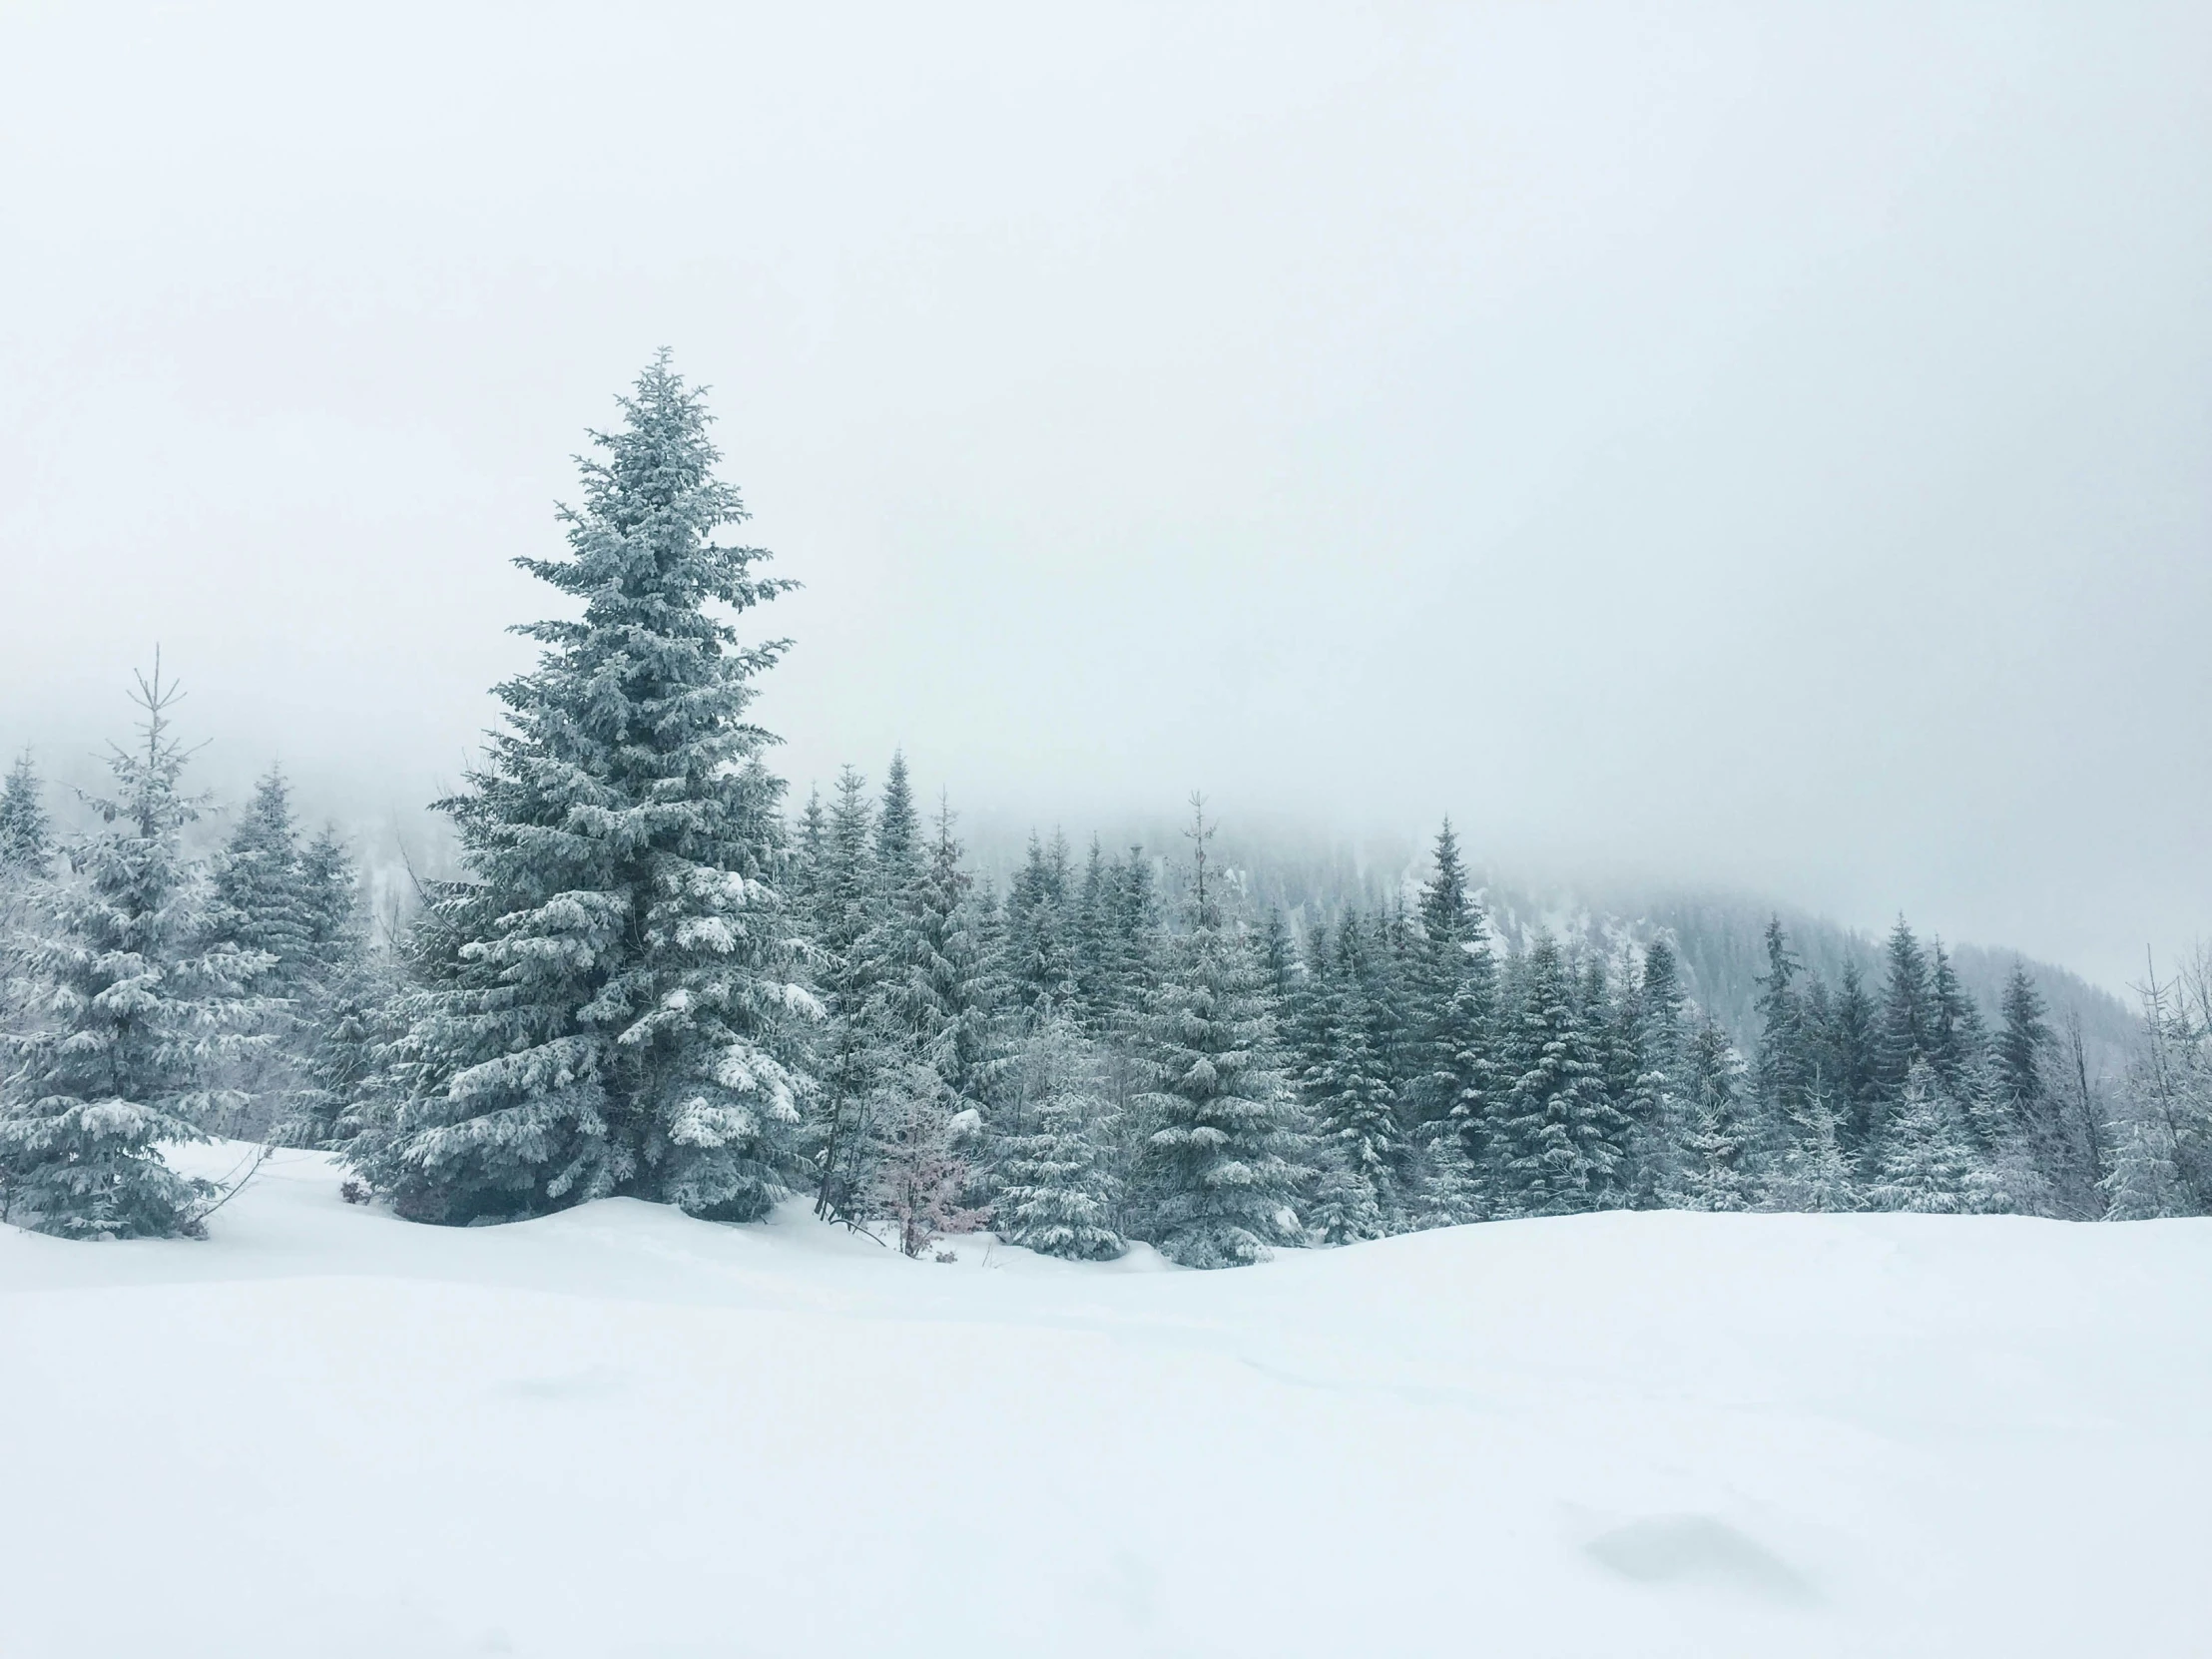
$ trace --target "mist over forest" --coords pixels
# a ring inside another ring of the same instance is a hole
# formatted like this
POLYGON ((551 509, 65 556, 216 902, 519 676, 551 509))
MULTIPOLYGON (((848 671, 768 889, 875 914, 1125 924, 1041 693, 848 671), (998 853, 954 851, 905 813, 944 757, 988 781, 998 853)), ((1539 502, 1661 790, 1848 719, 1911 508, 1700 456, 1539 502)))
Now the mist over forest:
POLYGON ((2138 1017, 2062 969, 1918 933, 1903 914, 1880 941, 1726 892, 1527 885, 1473 863, 1447 816, 1421 859, 1223 833, 1198 791, 1178 834, 1115 843, 1032 830, 1018 860, 974 864, 946 790, 929 807, 900 751, 875 784, 850 764, 800 800, 771 764, 781 743, 753 714, 794 641, 756 631, 761 613, 799 588, 765 548, 716 539, 750 518, 713 439, 709 402, 662 350, 620 400, 621 425, 591 432, 561 556, 515 562, 567 602, 512 629, 540 647, 536 665, 493 688, 505 716, 436 811, 452 839, 376 871, 330 823, 314 829, 277 766, 211 845, 174 672, 137 675, 138 740, 110 746, 111 794, 78 793, 93 821, 60 835, 28 750, 0 791, 0 896, 15 919, 4 1021, 17 1063, 0 1106, 0 1206, 61 1235, 199 1234, 218 1197, 160 1152, 212 1132, 334 1153, 402 1217, 446 1224, 522 1219, 610 1196, 654 1197, 711 1220, 751 1221, 809 1190, 819 1219, 893 1232, 908 1256, 981 1225, 1046 1253, 1110 1260, 1139 1240, 1186 1267, 1247 1266, 1290 1244, 1341 1245, 1472 1221, 1652 1208, 2029 1213, 2082 1220, 2199 1214, 2212 1202, 2212 956, 2162 982, 2148 962, 2138 1017))

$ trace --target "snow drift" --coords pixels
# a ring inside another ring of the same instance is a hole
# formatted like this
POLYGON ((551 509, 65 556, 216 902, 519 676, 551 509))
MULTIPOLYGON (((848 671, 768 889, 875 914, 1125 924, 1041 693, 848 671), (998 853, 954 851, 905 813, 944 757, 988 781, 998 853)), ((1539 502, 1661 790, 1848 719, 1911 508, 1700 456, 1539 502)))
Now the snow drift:
POLYGON ((1618 1214, 1447 1230, 1210 1275, 1169 1270, 1148 1254, 1083 1266, 962 1239, 955 1263, 911 1262, 787 1207, 766 1225, 728 1229, 623 1200, 509 1228, 431 1230, 342 1203, 327 1159, 284 1153, 194 1243, 73 1244, 0 1229, 0 1647, 16 1659, 110 1656, 744 1655, 2051 1654, 2201 1651, 2212 1367, 2212 1223, 2084 1227, 2018 1219, 1618 1214))

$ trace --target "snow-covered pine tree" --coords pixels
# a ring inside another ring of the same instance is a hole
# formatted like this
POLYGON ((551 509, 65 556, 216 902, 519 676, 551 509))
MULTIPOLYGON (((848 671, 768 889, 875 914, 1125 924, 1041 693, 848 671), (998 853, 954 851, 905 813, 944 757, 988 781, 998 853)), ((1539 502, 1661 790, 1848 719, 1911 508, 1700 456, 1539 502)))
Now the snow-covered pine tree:
POLYGON ((1969 1184, 1975 1165, 1965 1128, 1930 1062, 1924 1058, 1912 1062, 1902 1096, 1893 1109, 1881 1149, 1880 1179, 1868 1194, 1871 1205, 1879 1209, 1926 1213, 1957 1213, 1971 1208, 1969 1184))
POLYGON ((1381 1238, 1391 1230, 1377 1195, 1376 1182, 1357 1163, 1357 1148, 1327 1137, 1326 1130, 1314 1152, 1313 1192, 1307 1220, 1323 1244, 1337 1246, 1381 1238))
POLYGON ((301 848, 299 874, 306 949, 305 971, 311 977, 349 964, 368 944, 359 870, 354 855, 333 828, 327 826, 301 848))
POLYGON ((1979 1009, 1961 982, 1940 938, 1932 940, 1930 985, 1933 1020, 1929 1058, 1939 1082, 1956 1094, 1968 1070, 1982 1059, 1987 1036, 1979 1009))
POLYGON ((1401 1189, 1409 1184, 1416 1123, 1412 1094, 1425 1057, 1419 1014, 1417 986, 1422 942, 1401 899, 1372 916, 1360 961, 1368 1011, 1368 1038, 1380 1075, 1389 1090, 1400 1123, 1391 1143, 1392 1179, 1401 1189))
POLYGON ((1340 922, 1334 959, 1321 995, 1329 999, 1324 1040, 1312 1066, 1301 1078, 1320 1158, 1319 1186, 1311 1220, 1331 1245, 1382 1237, 1400 1216, 1400 1126, 1394 1092, 1378 1047, 1375 1002, 1370 990, 1368 953, 1380 942, 1350 912, 1340 922))
POLYGON ((1125 1025, 1141 1011, 1146 993, 1155 979, 1162 948, 1162 930, 1159 893, 1152 862, 1141 846, 1131 845, 1125 860, 1117 860, 1113 917, 1113 964, 1111 987, 1114 1021, 1125 1025))
POLYGON ((2196 1216, 2204 1213, 2184 1171, 2172 1125, 2155 1116, 2139 1115, 2123 1118, 2113 1128, 2113 1164, 2101 1187, 2107 1199, 2106 1220, 2131 1221, 2196 1216))
POLYGON ((1212 1268, 1244 1265, 1264 1259, 1270 1245, 1296 1243, 1301 1233, 1292 1204, 1301 1153, 1297 1109, 1272 1061, 1276 1038, 1250 942, 1226 925, 1207 875, 1207 843, 1212 831, 1194 798, 1195 882, 1189 929, 1177 939, 1170 963, 1147 1008, 1147 1055, 1155 1086, 1137 1102, 1151 1123, 1144 1169, 1152 1239, 1166 1256, 1186 1266, 1212 1268))
POLYGON ((1466 941, 1480 914, 1471 893, 1457 837, 1448 814, 1442 821, 1431 849, 1431 873, 1421 888, 1417 910, 1422 936, 1447 963, 1449 946, 1466 941))
POLYGON ((1712 1212, 1749 1209, 1754 1186, 1747 1163, 1752 1131, 1744 1110, 1744 1066, 1724 1033, 1710 1018, 1703 1020, 1689 1041, 1687 1054, 1688 1118, 1679 1169, 1677 1201, 1687 1208, 1712 1212))
POLYGON ((811 883, 816 901, 811 923, 817 944, 827 952, 864 962, 866 954, 861 948, 874 925, 874 899, 880 888, 874 864, 874 805, 867 799, 865 778, 849 765, 840 769, 821 850, 815 858, 811 883))
POLYGON ((1112 969, 1111 916, 1113 901, 1113 875, 1098 837, 1094 833, 1085 859, 1084 872, 1069 915, 1068 940, 1075 984, 1074 1006, 1085 1029, 1095 1032, 1105 1029, 1111 1018, 1110 980, 1112 969))
POLYGON ((1777 916, 1770 916, 1764 936, 1768 972, 1757 980, 1760 991, 1755 1004, 1761 1027, 1753 1077, 1765 1135, 1779 1144, 1789 1144, 1802 1132, 1806 1117, 1806 1096, 1813 1080, 1805 999, 1794 982, 1803 969, 1777 916))
POLYGON ((1422 884, 1400 963, 1396 992, 1403 1004, 1394 1090, 1403 1131, 1396 1167, 1408 1224, 1444 1225, 1472 1218, 1473 1188, 1462 1124, 1478 1115, 1486 1084, 1487 1020, 1492 965, 1480 906, 1470 889, 1456 834, 1446 816, 1431 848, 1431 873, 1422 884))
POLYGON ((1310 1105, 1316 1082, 1331 1065, 1336 1043, 1335 1024, 1340 1003, 1336 983, 1336 953, 1330 929, 1318 919, 1304 931, 1301 968, 1294 981, 1294 994, 1281 1002, 1279 1036, 1286 1054, 1288 1070, 1310 1105))
POLYGON ((1545 1215, 1608 1208, 1620 1202, 1626 1123, 1607 1095, 1598 1052, 1580 1011, 1574 983, 1555 937, 1544 931, 1530 947, 1507 1047, 1507 1064, 1514 1076, 1502 1108, 1500 1133, 1504 1143, 1499 1196, 1501 1215, 1545 1215))
POLYGON ((827 858, 829 819, 818 788, 812 788, 792 838, 788 901, 792 912, 804 922, 810 934, 819 930, 819 885, 827 858))
POLYGON ((822 1053, 822 1113, 809 1130, 813 1154, 819 1161, 817 1211, 855 1225, 886 1218, 878 1203, 894 1205, 905 1238, 936 1173, 958 1167, 966 1180, 980 1180, 981 1109, 997 1066, 993 1012, 1000 995, 986 903, 973 894, 947 806, 940 808, 934 840, 923 846, 904 756, 893 757, 880 808, 868 808, 857 773, 845 768, 834 805, 815 830, 815 948, 830 1014, 822 1053), (973 1120, 956 1158, 933 1151, 944 1123, 973 1120))
POLYGON ((1484 932, 1471 932, 1457 980, 1443 1015, 1438 1060, 1448 1066, 1450 1102, 1445 1119, 1433 1129, 1440 1150, 1447 1138, 1457 1153, 1456 1167, 1438 1149, 1430 1159, 1439 1171, 1438 1188, 1454 1187, 1461 1205, 1452 1220, 1477 1220, 1494 1212, 1496 1196, 1502 1189, 1500 1171, 1507 1148, 1501 1125, 1507 1086, 1500 1064, 1498 967, 1484 932))
POLYGON ((1807 973, 1802 999, 1803 1047, 1807 1090, 1826 1093, 1833 1089, 1836 1070, 1833 1047, 1835 1016, 1834 997, 1825 979, 1817 972, 1807 973))
MULTIPOLYGON (((1137 1100, 1149 1085, 1142 1051, 1145 1004, 1158 980, 1162 931, 1153 863, 1137 845, 1109 859, 1102 876, 1093 985, 1076 1003, 1084 1033, 1093 1043, 1099 1067, 1099 1085, 1110 1109, 1103 1132, 1104 1154, 1117 1196, 1114 1223, 1124 1236, 1134 1237, 1143 1225, 1136 1209, 1143 1198, 1140 1174, 1148 1125, 1137 1100)), ((1011 1049, 1031 1027, 1031 1010, 1018 984, 1021 953, 1014 946, 1014 927, 1008 926, 1000 934, 1005 946, 999 954, 1001 1045, 1011 1049)))
POLYGON ((327 1145, 346 1103, 328 1088, 329 1081, 354 1076, 363 1059, 355 1041, 366 1031, 366 1002, 393 990, 384 975, 361 976, 366 942, 353 858, 331 829, 302 845, 283 773, 272 767, 213 864, 212 940, 270 954, 274 964, 260 987, 281 1001, 270 1017, 271 1047, 233 1080, 255 1100, 237 1127, 294 1144, 327 1145))
POLYGON ((398 1022, 405 992, 388 960, 364 953, 343 971, 331 974, 314 987, 294 1059, 299 1078, 283 1102, 272 1137, 279 1144, 329 1150, 353 1138, 380 1104, 374 1094, 386 1080, 381 1070, 386 1050, 406 1034, 398 1022))
POLYGON ((1298 992, 1302 965, 1298 957, 1297 946, 1280 906, 1272 907, 1261 929, 1258 947, 1259 961, 1265 990, 1285 1018, 1298 992))
POLYGON ((1101 1133, 1110 1109, 1098 1088, 1096 1055, 1080 1036, 1070 1015, 1057 1014, 1024 1043, 1017 1065, 1020 1087, 1028 1102, 1025 1133, 1009 1141, 1001 1163, 1001 1186, 992 1213, 998 1233, 1008 1242, 1050 1255, 1079 1260, 1109 1260, 1124 1254, 1126 1243, 1113 1223, 1118 1203, 1101 1133))
POLYGON ((33 765, 29 751, 17 757, 0 788, 0 882, 40 880, 48 873, 53 852, 51 823, 42 803, 43 787, 33 765))
POLYGON ((1627 1122, 1627 1171, 1623 1184, 1627 1203, 1634 1208, 1657 1208, 1679 1189, 1685 1135, 1683 994, 1674 949, 1662 936, 1646 946, 1633 997, 1622 999, 1634 1018, 1633 1049, 1639 1068, 1625 1094, 1622 1110, 1627 1122))
POLYGON ((2138 989, 2142 1007, 2142 1032, 2121 1084, 2118 1120, 2112 1127, 2112 1166, 2103 1183, 2110 1219, 2130 1220, 2212 1215, 2212 960, 2201 951, 2190 972, 2163 984, 2152 970, 2138 989))
POLYGON ((879 916, 893 911, 908 893, 919 871, 921 858, 920 826, 908 769, 902 751, 894 751, 887 770, 883 792, 874 820, 875 852, 873 870, 877 888, 876 911, 879 916))
POLYGON ((854 1221, 870 1182, 866 1162, 871 1141, 869 1111, 893 1036, 880 990, 880 964, 872 947, 876 928, 873 813, 861 775, 848 765, 842 769, 810 880, 813 896, 810 926, 815 982, 823 994, 828 1016, 818 1044, 820 1080, 816 1113, 806 1127, 805 1151, 815 1167, 817 1215, 854 1221))
POLYGON ((830 829, 831 852, 827 890, 836 895, 839 916, 821 940, 833 946, 830 1043, 825 1055, 824 1093, 833 1118, 817 1210, 854 1224, 883 1219, 878 1200, 897 1206, 903 1238, 917 1215, 917 1171, 930 1164, 940 1127, 964 1109, 948 1073, 957 1066, 950 1048, 937 1052, 963 1013, 940 998, 960 995, 961 968, 941 956, 937 947, 952 940, 950 914, 965 884, 955 862, 940 893, 927 890, 916 806, 903 753, 893 752, 881 798, 871 812, 860 799, 858 774, 844 768, 830 829), (936 911, 936 939, 924 936, 936 911))
POLYGON ((42 804, 42 786, 27 751, 19 757, 0 786, 0 1030, 16 1025, 14 993, 27 990, 27 982, 16 983, 21 940, 50 898, 45 888, 54 868, 51 824, 42 804))
POLYGON ((2000 996, 2000 1026, 1990 1046, 1990 1100, 2010 1139, 2023 1150, 2046 1191, 2053 1214, 2084 1218, 2100 1211, 2093 1141, 2077 1133, 2077 1120, 2067 1112, 2053 1077, 2063 1069, 2056 1036, 2047 1020, 2047 1007, 2023 963, 2015 963, 2000 996))
POLYGON ((1857 965, 1849 962, 1842 968, 1831 1008, 1827 1035, 1831 1069, 1825 1085, 1836 1112, 1838 1139, 1848 1159, 1858 1159, 1873 1133, 1878 1093, 1878 1014, 1857 965))
POLYGON ((1765 1184, 1766 1207, 1790 1212, 1821 1213, 1852 1211, 1861 1207, 1851 1159, 1845 1154, 1838 1131, 1838 1117, 1823 1090, 1809 1089, 1792 1140, 1783 1148, 1765 1184))
POLYGON ((302 850, 289 800, 289 787, 280 769, 273 768, 258 784, 255 796, 212 865, 214 896, 212 934, 217 940, 270 955, 275 961, 265 986, 272 994, 290 996, 309 972, 315 919, 303 868, 302 850))
POLYGON ((2047 1008, 2024 964, 2015 961, 2001 995, 2001 1026, 1992 1050, 1996 1099, 2020 1133, 2033 1135, 2041 1131, 2048 1117, 2049 1092, 2045 1078, 2046 1059, 2054 1040, 2046 1018, 2047 1008))
POLYGON ((357 1133, 372 1090, 384 1081, 379 1068, 384 1049, 403 1034, 394 1021, 403 990, 391 952, 371 950, 358 873, 351 852, 332 829, 325 828, 301 851, 299 869, 306 956, 295 995, 292 1063, 298 1075, 277 1121, 276 1139, 290 1145, 330 1149, 357 1133))
POLYGON ((2015 1165, 2024 1155, 2024 1140, 1998 1097, 1986 1026, 1976 1002, 1960 980, 1940 939, 1932 942, 1930 987, 1934 1018, 1929 1058, 1939 1086, 1957 1108, 1977 1159, 1988 1162, 2010 1154, 2015 1165))
POLYGON ((1929 1058, 1934 1044, 1935 1009, 1927 954, 1902 914, 1887 942, 1887 969, 1876 1036, 1876 1098, 1863 1130, 1864 1155, 1879 1160, 1887 1113, 1901 1102, 1913 1062, 1929 1058))
POLYGON ((2 1039, 13 1063, 0 1094, 0 1181, 9 1218, 46 1232, 75 1237, 163 1237, 194 1233, 211 1188, 168 1167, 159 1146, 206 1139, 206 1123, 238 1104, 209 1083, 212 1072, 252 1042, 245 1030, 267 1010, 251 986, 272 965, 268 955, 210 943, 206 874, 184 854, 183 830, 205 807, 180 787, 189 754, 171 737, 169 712, 179 693, 162 679, 158 655, 152 679, 140 677, 135 700, 146 713, 142 748, 110 755, 115 796, 87 799, 107 827, 80 843, 72 860, 81 879, 59 893, 49 929, 26 950, 43 1016, 31 1029, 2 1039))
POLYGON ((1593 960, 1588 977, 1596 996, 1585 995, 1586 1007, 1593 1005, 1603 1011, 1604 1025, 1599 1041, 1608 1094, 1632 1135, 1641 1079, 1646 1069, 1644 1042, 1646 1023, 1635 953, 1631 946, 1620 968, 1617 991, 1602 962, 1593 960))
MULTIPOLYGON (((1803 970, 1777 916, 1770 918, 1765 937, 1768 971, 1759 981, 1760 1047, 1755 1077, 1760 1119, 1753 1133, 1766 1204, 1786 1210, 1829 1211, 1856 1208, 1856 1196, 1845 1152, 1835 1079, 1859 1063, 1844 1052, 1858 1034, 1839 1032, 1837 1004, 1818 975, 1801 992, 1795 982, 1803 970)), ((1857 990, 1850 1013, 1855 1022, 1863 1012, 1864 990, 1857 990)), ((1856 974, 1846 984, 1857 989, 1856 974)))
POLYGON ((433 892, 429 936, 448 956, 414 999, 406 1044, 414 1087, 374 1134, 351 1142, 349 1156, 412 1217, 451 1222, 533 1213, 619 1192, 673 1202, 698 1215, 735 1220, 759 1216, 787 1190, 806 1079, 799 1067, 815 999, 799 984, 791 920, 775 882, 783 861, 780 787, 756 762, 773 738, 745 718, 760 675, 781 658, 786 641, 742 642, 733 620, 790 586, 757 573, 763 550, 717 542, 715 532, 746 517, 737 489, 717 479, 703 398, 676 374, 665 351, 638 378, 619 431, 592 434, 600 456, 582 460, 583 505, 565 510, 568 556, 516 562, 583 608, 580 616, 519 629, 545 647, 537 667, 498 688, 507 716, 463 793, 440 804, 457 826, 468 879, 433 892))
POLYGON ((932 836, 896 910, 904 935, 897 952, 900 978, 890 989, 894 1010, 910 1034, 918 1055, 938 1072, 963 1108, 984 1106, 995 1066, 993 1016, 999 993, 993 964, 985 952, 970 877, 961 866, 963 848, 953 833, 954 819, 947 802, 940 802, 932 836))
POLYGON ((1454 1129, 1448 1124, 1434 1127, 1418 1149, 1413 1191, 1407 1196, 1402 1224, 1408 1232, 1455 1226, 1483 1219, 1488 1213, 1487 1197, 1454 1129))
POLYGON ((1073 1005, 1077 994, 1077 974, 1071 939, 1069 850, 1064 835, 1057 831, 1049 844, 1032 834, 1026 863, 1013 880, 1005 906, 1009 989, 1016 1005, 1034 1026, 1055 1010, 1073 1005))

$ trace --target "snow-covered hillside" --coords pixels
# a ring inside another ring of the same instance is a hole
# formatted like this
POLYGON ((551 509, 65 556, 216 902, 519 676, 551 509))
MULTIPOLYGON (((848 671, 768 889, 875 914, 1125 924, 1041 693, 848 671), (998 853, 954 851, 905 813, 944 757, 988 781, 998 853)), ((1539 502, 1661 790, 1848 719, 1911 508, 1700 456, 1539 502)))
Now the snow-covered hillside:
POLYGON ((213 1222, 209 1243, 72 1244, 0 1229, 0 1648, 15 1659, 116 1656, 748 1655, 1999 1655, 2206 1652, 2201 1576, 2212 1537, 2212 1223, 2075 1226, 2019 1219, 1612 1214, 1437 1232, 1202 1276, 1143 1255, 1093 1268, 961 1240, 955 1263, 911 1262, 788 1208, 769 1225, 727 1229, 623 1200, 516 1227, 438 1231, 344 1204, 326 1159, 285 1153, 213 1222))

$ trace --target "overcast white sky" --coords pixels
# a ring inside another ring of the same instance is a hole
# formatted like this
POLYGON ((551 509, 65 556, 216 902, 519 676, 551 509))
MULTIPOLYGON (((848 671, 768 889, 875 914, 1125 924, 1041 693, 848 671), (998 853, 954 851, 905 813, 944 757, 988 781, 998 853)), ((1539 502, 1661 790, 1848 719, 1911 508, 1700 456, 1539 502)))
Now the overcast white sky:
POLYGON ((208 780, 231 788, 281 755, 313 803, 370 818, 452 779, 524 647, 499 632, 545 605, 508 557, 551 549, 582 431, 659 344, 714 390, 730 472, 804 595, 776 608, 798 647, 764 704, 801 788, 849 756, 876 773, 894 743, 976 815, 1088 824, 1166 811, 1202 785, 1224 815, 1300 816, 1327 830, 1423 830, 1448 809, 1485 857, 1731 880, 1877 927, 1900 908, 1954 937, 2015 943, 2113 980, 2212 924, 2212 10, 2201 5, 1222 7, 105 7, 0 5, 0 744, 34 743, 61 775, 130 717, 121 691, 157 641, 188 682, 208 780))

